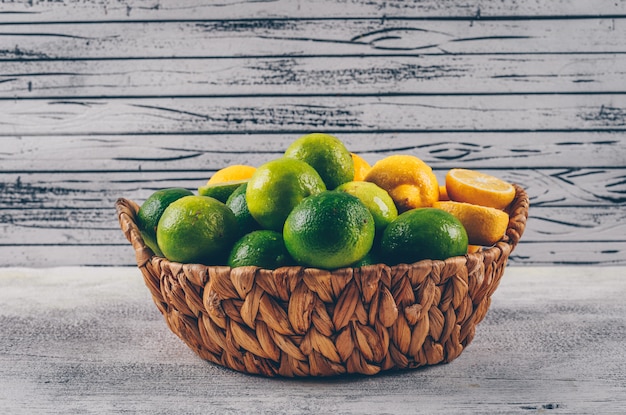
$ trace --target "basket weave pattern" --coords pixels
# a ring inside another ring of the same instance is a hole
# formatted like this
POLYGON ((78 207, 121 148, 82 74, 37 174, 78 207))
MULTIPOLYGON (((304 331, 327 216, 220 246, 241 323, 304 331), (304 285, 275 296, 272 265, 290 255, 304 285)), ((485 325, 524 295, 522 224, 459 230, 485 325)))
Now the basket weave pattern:
POLYGON ((474 337, 476 325, 484 318, 503 273, 509 256, 523 233, 528 215, 529 201, 523 189, 515 184, 516 196, 510 208, 510 220, 505 237, 492 247, 479 252, 443 260, 426 260, 408 265, 387 266, 383 264, 329 271, 299 267, 288 267, 272 270, 249 267, 236 268, 175 263, 154 255, 144 244, 135 222, 138 204, 126 199, 120 199, 115 203, 122 231, 135 249, 137 264, 157 306, 172 331, 203 359, 243 372, 268 376, 328 376, 352 373, 372 375, 385 370, 414 368, 451 361, 460 355, 474 337))

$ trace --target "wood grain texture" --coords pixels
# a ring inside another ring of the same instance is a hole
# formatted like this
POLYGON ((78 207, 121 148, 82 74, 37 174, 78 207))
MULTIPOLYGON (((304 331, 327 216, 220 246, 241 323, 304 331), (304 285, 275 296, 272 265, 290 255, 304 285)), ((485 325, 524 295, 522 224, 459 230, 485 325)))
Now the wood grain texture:
POLYGON ((494 16, 510 16, 519 17, 539 15, 562 16, 595 16, 600 11, 607 15, 624 15, 624 0, 597 0, 592 3, 584 0, 560 0, 556 1, 534 0, 521 2, 514 0, 486 0, 476 4, 457 2, 442 2, 435 0, 420 0, 375 2, 363 0, 352 1, 318 0, 291 0, 261 1, 251 0, 224 2, 219 2, 192 0, 173 0, 156 2, 149 0, 93 0, 89 1, 73 0, 1 0, 0 16, 6 21, 24 22, 83 20, 95 20, 110 19, 115 20, 170 19, 242 19, 254 17, 274 18, 319 16, 320 17, 347 17, 356 15, 373 17, 390 16, 413 16, 439 18, 443 16, 459 16, 478 19, 494 16), (68 16, 68 10, 73 11, 68 16))
POLYGON ((348 59, 343 56, 297 57, 190 58, 173 60, 165 58, 112 60, 101 59, 58 61, 30 59, 3 62, 0 71, 0 99, 56 97, 55 98, 143 96, 290 95, 340 94, 451 94, 500 93, 579 93, 624 91, 622 80, 626 75, 626 55, 612 53, 583 55, 547 54, 510 56, 490 55, 450 55, 410 56, 392 55, 370 56, 348 59))
POLYGON ((483 170, 525 186, 531 197, 531 219, 514 265, 580 263, 623 264, 626 260, 623 220, 626 203, 626 104, 623 83, 625 73, 626 1, 533 1, 489 0, 476 4, 414 0, 381 2, 324 0, 215 2, 188 0, 155 3, 147 0, 83 1, 0 0, 0 258, 6 265, 133 264, 110 210, 118 196, 142 201, 155 189, 177 185, 194 190, 219 168, 236 163, 258 165, 281 154, 293 139, 312 130, 333 132, 371 163, 391 153, 414 154, 432 165, 440 179, 451 166, 483 170))
POLYGON ((396 132, 531 132, 535 131, 556 132, 575 130, 592 131, 626 131, 626 95, 530 95, 508 96, 471 95, 467 96, 366 96, 247 97, 117 99, 111 100, 22 100, 0 101, 0 122, 4 127, 3 135, 66 135, 157 134, 188 133, 219 134, 235 133, 246 134, 279 133, 303 134, 316 130, 343 132, 391 133, 396 132))
POLYGON ((189 58, 196 57, 231 58, 311 56, 321 58, 329 56, 341 57, 386 56, 390 54, 404 56, 481 54, 486 55, 507 55, 560 53, 583 54, 625 53, 626 47, 621 40, 626 35, 625 16, 585 19, 559 19, 477 20, 452 20, 448 21, 400 18, 280 19, 133 22, 78 22, 70 24, 4 24, 0 33, 0 60, 103 59, 189 58))
POLYGON ((482 413, 517 414, 542 413, 569 414, 622 414, 626 408, 626 359, 623 346, 626 337, 623 268, 605 267, 602 273, 591 267, 508 267, 486 316, 477 329, 475 339, 459 358, 447 365, 369 377, 347 377, 328 379, 267 379, 234 372, 200 360, 170 332, 151 299, 136 268, 72 268, 64 267, 29 270, 12 268, 0 270, 0 401, 8 414, 122 413, 151 414, 275 413, 284 414, 321 413, 465 414, 482 413))

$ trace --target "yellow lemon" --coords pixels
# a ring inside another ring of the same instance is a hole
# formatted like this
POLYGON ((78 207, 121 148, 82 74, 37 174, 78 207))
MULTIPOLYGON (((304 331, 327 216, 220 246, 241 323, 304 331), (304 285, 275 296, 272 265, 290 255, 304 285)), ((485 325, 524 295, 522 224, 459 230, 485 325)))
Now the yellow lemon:
POLYGON ((504 209, 511 203, 515 196, 515 188, 509 183, 493 176, 473 170, 463 169, 450 169, 446 176, 446 188, 449 198, 454 201, 462 202, 491 207, 498 209, 504 209))
POLYGON ((437 202, 432 206, 450 213, 459 219, 465 228, 469 238, 469 244, 473 245, 488 246, 492 245, 503 237, 507 229, 509 218, 508 214, 501 210, 494 208, 461 202, 447 201, 437 202))
POLYGON ((439 199, 439 187, 437 179, 430 166, 417 157, 409 155, 393 155, 377 161, 365 177, 366 181, 374 183, 388 192, 400 212, 420 207, 429 207, 439 199))
POLYGON ((353 160, 355 173, 353 181, 364 181, 365 177, 370 170, 371 166, 367 161, 360 156, 352 152, 351 155, 353 160))
POLYGON ((236 181, 249 179, 257 168, 247 165, 230 165, 219 170, 215 173, 210 178, 207 182, 208 185, 216 184, 226 182, 236 181))

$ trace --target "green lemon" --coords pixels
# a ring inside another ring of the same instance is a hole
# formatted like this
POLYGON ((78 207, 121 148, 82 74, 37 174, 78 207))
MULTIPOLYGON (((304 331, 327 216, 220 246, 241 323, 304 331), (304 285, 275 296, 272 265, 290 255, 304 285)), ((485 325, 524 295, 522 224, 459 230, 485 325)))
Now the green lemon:
POLYGON ((293 209, 285 222, 283 234, 286 247, 293 258, 301 265, 326 269, 333 269, 348 266, 362 259, 372 248, 375 232, 374 219, 369 211, 358 198, 347 193, 336 191, 326 191, 305 199, 293 209))
POLYGON ((240 185, 229 197, 226 202, 226 206, 232 210, 239 225, 240 231, 240 236, 261 228, 260 226, 252 216, 247 206, 246 198, 247 182, 240 185))
POLYGON ((413 263, 424 259, 443 260, 450 257, 467 254, 468 238, 465 228, 457 218, 445 211, 434 208, 417 208, 402 213, 386 228, 382 236, 380 250, 385 263, 392 265, 403 263, 413 263))
POLYGON ((302 161, 283 157, 268 162, 258 167, 248 182, 246 193, 246 201, 250 212, 254 219, 265 229, 281 231, 285 220, 293 208, 305 198, 309 196, 326 190, 324 183, 318 173, 309 165, 302 161))
POLYGON ((368 208, 374 219, 377 234, 382 233, 387 226, 398 216, 398 212, 393 200, 386 191, 375 184, 370 182, 360 181, 352 181, 340 185, 336 190, 345 192, 353 195, 360 199, 363 204, 368 208))
POLYGON ((207 265, 213 265, 224 264, 225 256, 230 250, 238 235, 238 224, 232 211, 224 204, 216 199, 210 197, 193 195, 184 197, 170 204, 163 213, 157 227, 157 241, 160 248, 166 258, 172 261, 184 263, 199 263, 207 265))
POLYGON ((351 154, 340 140, 332 135, 321 133, 314 133, 303 136, 296 140, 288 147, 284 153, 285 157, 302 160, 312 166, 320 175, 329 191, 346 182, 352 181, 355 175, 354 161, 351 154))
POLYGON ((232 193, 242 184, 247 182, 247 180, 235 180, 223 182, 207 184, 199 187, 198 190, 198 194, 202 196, 206 196, 215 198, 221 202, 225 203, 232 193))
POLYGON ((282 234, 275 231, 267 230, 257 230, 245 235, 234 244, 228 259, 228 265, 232 267, 251 266, 256 266, 267 269, 274 269, 292 264, 292 260, 285 246, 282 234))
POLYGON ((145 244, 158 256, 164 256, 158 246, 156 236, 157 226, 163 212, 171 203, 185 196, 188 196, 193 194, 190 190, 182 188, 169 188, 159 190, 151 194, 143 203, 137 213, 137 225, 145 244))

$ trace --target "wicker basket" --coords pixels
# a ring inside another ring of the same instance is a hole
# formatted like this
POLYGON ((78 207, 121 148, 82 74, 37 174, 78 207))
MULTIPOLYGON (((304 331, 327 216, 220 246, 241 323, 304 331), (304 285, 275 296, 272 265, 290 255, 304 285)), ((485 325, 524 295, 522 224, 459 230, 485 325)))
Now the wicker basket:
POLYGON ((285 267, 273 271, 252 267, 236 268, 175 263, 154 255, 144 244, 135 222, 138 205, 130 200, 119 199, 116 204, 119 221, 124 234, 135 249, 137 264, 158 308, 164 316, 170 329, 203 359, 243 372, 268 376, 329 376, 350 373, 373 375, 385 370, 404 369, 449 362, 458 357, 473 339, 476 326, 484 317, 503 273, 509 256, 523 233, 528 215, 529 203, 527 194, 516 184, 516 196, 510 208, 510 219, 505 237, 493 246, 476 253, 450 258, 444 261, 425 260, 409 265, 387 266, 383 264, 329 271, 299 267, 285 267))

